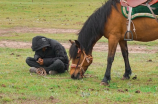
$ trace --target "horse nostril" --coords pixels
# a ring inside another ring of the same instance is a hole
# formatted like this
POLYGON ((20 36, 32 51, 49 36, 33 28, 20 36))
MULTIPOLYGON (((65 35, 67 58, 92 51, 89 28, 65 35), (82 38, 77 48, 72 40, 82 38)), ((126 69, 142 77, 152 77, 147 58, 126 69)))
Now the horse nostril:
POLYGON ((73 79, 80 79, 79 75, 80 76, 79 72, 76 77, 75 74, 72 74, 71 77, 73 79))
POLYGON ((74 74, 73 75, 72 73, 71 78, 74 79, 74 74))

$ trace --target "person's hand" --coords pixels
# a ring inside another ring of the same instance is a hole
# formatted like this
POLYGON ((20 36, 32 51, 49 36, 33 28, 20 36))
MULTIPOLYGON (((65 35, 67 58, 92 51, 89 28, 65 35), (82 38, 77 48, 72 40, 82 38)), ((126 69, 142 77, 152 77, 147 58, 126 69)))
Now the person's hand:
POLYGON ((43 59, 41 58, 39 58, 37 62, 38 63, 41 65, 43 65, 43 59))

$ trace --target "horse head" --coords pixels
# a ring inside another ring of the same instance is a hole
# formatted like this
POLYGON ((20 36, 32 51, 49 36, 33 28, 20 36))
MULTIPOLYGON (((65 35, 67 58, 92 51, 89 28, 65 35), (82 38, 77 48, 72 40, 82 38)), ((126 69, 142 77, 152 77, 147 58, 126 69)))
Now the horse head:
POLYGON ((71 43, 72 44, 69 51, 70 60, 72 61, 70 71, 71 78, 76 79, 80 79, 84 77, 84 74, 88 68, 91 63, 92 63, 93 59, 92 55, 87 55, 83 49, 81 49, 80 44, 77 40, 73 41, 69 40, 71 43))

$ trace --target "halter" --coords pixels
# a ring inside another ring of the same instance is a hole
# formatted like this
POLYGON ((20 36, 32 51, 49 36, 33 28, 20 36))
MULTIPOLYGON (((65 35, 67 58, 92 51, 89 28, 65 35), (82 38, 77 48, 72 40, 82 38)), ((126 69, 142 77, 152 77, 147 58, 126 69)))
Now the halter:
MULTIPOLYGON (((73 64, 72 63, 71 68, 75 68, 75 72, 78 67, 80 68, 80 72, 81 71, 84 73, 85 72, 82 66, 85 60, 87 61, 87 63, 91 62, 89 61, 93 59, 92 55, 85 55, 87 54, 83 51, 84 56, 83 60, 79 66, 80 58, 79 59, 78 63, 77 64, 73 64)), ((88 67, 87 65, 86 67, 88 67)), ((81 58, 81 55, 80 56, 81 58)), ((70 60, 71 60, 71 59, 70 58, 70 60)))

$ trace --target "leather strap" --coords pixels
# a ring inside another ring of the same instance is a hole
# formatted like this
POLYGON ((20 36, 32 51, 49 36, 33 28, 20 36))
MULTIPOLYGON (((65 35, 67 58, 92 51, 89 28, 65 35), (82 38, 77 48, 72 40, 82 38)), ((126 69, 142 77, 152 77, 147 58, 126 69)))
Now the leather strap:
POLYGON ((152 9, 148 3, 146 3, 146 5, 149 9, 157 22, 158 22, 158 20, 152 9))

